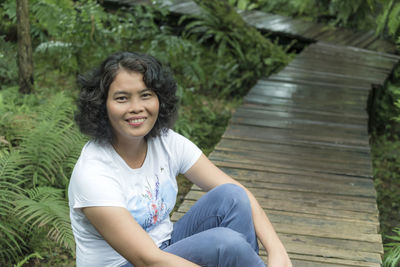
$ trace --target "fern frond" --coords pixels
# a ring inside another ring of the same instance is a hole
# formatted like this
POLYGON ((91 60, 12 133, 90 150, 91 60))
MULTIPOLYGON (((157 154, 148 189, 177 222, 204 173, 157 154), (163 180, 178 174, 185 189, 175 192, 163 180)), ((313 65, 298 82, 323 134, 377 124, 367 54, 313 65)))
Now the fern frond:
POLYGON ((390 239, 394 241, 394 242, 389 243, 385 244, 385 256, 383 264, 384 267, 394 267, 399 265, 400 263, 400 228, 396 228, 392 231, 397 235, 391 236, 386 236, 390 239))
POLYGON ((393 36, 397 36, 396 35, 400 30, 400 3, 396 3, 390 13, 389 16, 387 25, 389 33, 390 34, 393 36))
POLYGON ((25 241, 20 235, 20 229, 18 229, 18 225, 13 222, 8 222, 2 219, 0 222, 0 264, 6 260, 11 261, 15 261, 22 252, 25 245, 25 241))
POLYGON ((64 190, 50 187, 38 187, 26 191, 28 195, 16 201, 15 215, 24 221, 25 224, 34 227, 48 227, 48 236, 61 245, 72 250, 74 247, 74 240, 70 224, 69 211, 68 204, 64 196, 64 190))
POLYGON ((79 155, 79 151, 86 140, 84 136, 80 134, 74 125, 73 118, 74 105, 71 99, 67 97, 64 94, 60 93, 50 99, 38 113, 34 128, 23 136, 22 141, 19 147, 21 158, 26 165, 24 169, 24 176, 31 177, 33 186, 40 185, 53 185, 64 189, 65 181, 59 173, 60 170, 71 170, 71 161, 76 160, 79 155))

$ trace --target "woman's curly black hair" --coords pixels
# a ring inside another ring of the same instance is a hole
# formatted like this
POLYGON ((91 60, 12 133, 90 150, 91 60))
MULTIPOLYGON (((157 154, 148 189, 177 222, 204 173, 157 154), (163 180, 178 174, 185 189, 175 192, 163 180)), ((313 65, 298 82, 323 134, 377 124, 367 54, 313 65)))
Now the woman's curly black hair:
POLYGON ((177 110, 176 83, 169 69, 152 56, 141 53, 131 52, 118 52, 109 56, 99 67, 94 69, 86 74, 78 76, 77 82, 81 90, 77 104, 78 109, 75 115, 75 120, 81 132, 99 141, 112 141, 112 127, 109 121, 107 113, 106 104, 109 88, 119 71, 124 70, 130 72, 135 72, 143 74, 143 81, 147 87, 155 92, 158 98, 160 104, 158 117, 153 128, 146 136, 146 138, 158 136, 164 131, 172 127, 177 114, 177 110))

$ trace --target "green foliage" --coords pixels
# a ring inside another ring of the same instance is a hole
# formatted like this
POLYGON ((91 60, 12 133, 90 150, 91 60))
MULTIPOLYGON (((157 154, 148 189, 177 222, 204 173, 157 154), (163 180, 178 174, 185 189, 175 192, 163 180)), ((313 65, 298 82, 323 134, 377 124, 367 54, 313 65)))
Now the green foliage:
POLYGON ((21 267, 25 264, 32 258, 36 258, 43 259, 43 258, 39 253, 35 252, 36 253, 33 253, 25 257, 23 260, 16 264, 14 264, 14 267, 21 267))
POLYGON ((263 75, 268 75, 287 63, 290 59, 286 54, 288 48, 284 49, 278 45, 273 43, 269 40, 264 38, 257 32, 251 33, 245 28, 245 24, 241 25, 226 25, 231 21, 236 19, 232 17, 228 20, 218 16, 206 9, 198 15, 186 16, 181 18, 179 24, 184 25, 183 37, 190 40, 194 40, 204 45, 209 45, 217 54, 220 63, 217 68, 224 71, 225 75, 221 72, 217 73, 223 77, 234 73, 236 80, 227 79, 223 89, 220 94, 224 96, 241 95, 247 92, 242 88, 249 88, 250 83, 263 75), (228 61, 223 59, 229 59, 228 61))
POLYGON ((18 262, 25 253, 33 252, 29 244, 34 239, 38 239, 37 235, 42 235, 40 228, 45 228, 48 237, 73 252, 74 243, 70 225, 66 192, 69 176, 85 139, 77 130, 73 123, 74 104, 71 98, 67 97, 62 92, 49 97, 45 94, 29 95, 21 95, 13 88, 0 90, 0 95, 9 97, 10 102, 3 102, 0 109, 8 115, 8 119, 2 123, 6 136, 10 136, 7 132, 18 137, 9 138, 9 146, 0 146, 0 223, 0 264, 4 265, 11 261, 18 262))
POLYGON ((392 228, 397 225, 400 220, 400 175, 399 177, 400 169, 400 141, 384 135, 380 136, 373 136, 372 151, 374 169, 375 185, 377 192, 377 200, 380 212, 380 217, 382 233, 385 235, 389 233, 392 228))
POLYGON ((377 192, 377 201, 380 214, 380 223, 382 236, 384 237, 385 253, 384 266, 398 266, 399 244, 391 243, 390 233, 394 231, 398 234, 394 229, 399 228, 400 216, 400 142, 399 136, 400 124, 400 85, 398 80, 400 68, 398 65, 393 72, 392 79, 385 84, 384 88, 378 91, 375 97, 376 104, 375 109, 370 112, 370 117, 372 124, 371 146, 374 170, 374 179, 377 192))
POLYGON ((67 204, 67 200, 65 194, 64 189, 58 189, 51 187, 41 186, 43 187, 37 187, 26 191, 26 195, 22 196, 15 201, 15 215, 21 219, 25 224, 30 225, 31 229, 35 227, 47 227, 49 237, 72 251, 74 250, 74 240, 70 225, 69 212, 69 208, 67 204))
POLYGON ((373 121, 375 133, 379 135, 389 134, 389 136, 393 136, 398 134, 400 130, 400 123, 396 122, 396 121, 400 115, 400 107, 396 106, 396 104, 400 98, 400 84, 398 78, 400 73, 395 73, 400 71, 400 67, 397 68, 394 73, 394 79, 391 81, 387 81, 383 89, 378 90, 375 97, 376 106, 375 110, 371 114, 371 120, 373 121))
POLYGON ((228 0, 229 4, 230 4, 235 7, 241 10, 249 10, 256 9, 258 7, 257 3, 252 3, 252 1, 250 0, 228 0))
POLYGON ((5 36, 0 36, 0 88, 7 85, 11 85, 16 83, 18 78, 17 73, 18 75, 17 68, 17 64, 16 57, 17 59, 16 49, 16 45, 5 41, 5 36))
POLYGON ((382 35, 388 34, 390 36, 395 40, 397 38, 399 45, 400 43, 400 3, 393 0, 387 0, 384 5, 382 13, 378 16, 377 21, 377 27, 376 32, 382 35))
POLYGON ((331 0, 329 7, 329 13, 335 16, 336 18, 334 22, 335 25, 339 26, 362 27, 358 24, 363 23, 365 24, 367 20, 369 15, 374 8, 373 4, 373 0, 364 1, 366 0, 354 0, 350 1, 342 0, 331 0))
POLYGON ((400 263, 400 228, 397 228, 392 231, 397 235, 393 236, 387 236, 388 239, 392 240, 392 242, 385 245, 385 256, 383 264, 384 267, 395 267, 399 265, 400 263))
POLYGON ((305 0, 254 0, 258 6, 258 9, 265 11, 294 17, 301 16, 307 19, 332 24, 336 26, 350 27, 365 30, 370 30, 376 28, 376 17, 381 8, 381 0, 375 0, 305 0))

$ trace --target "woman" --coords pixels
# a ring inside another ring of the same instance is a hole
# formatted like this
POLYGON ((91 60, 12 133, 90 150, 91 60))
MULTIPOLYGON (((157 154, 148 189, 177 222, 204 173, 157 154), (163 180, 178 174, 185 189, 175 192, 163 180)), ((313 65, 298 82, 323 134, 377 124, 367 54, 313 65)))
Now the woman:
POLYGON ((76 120, 81 131, 93 138, 84 147, 73 171, 69 187, 69 199, 71 222, 76 244, 77 266, 231 266, 265 266, 258 254, 257 236, 268 252, 268 266, 291 266, 290 260, 283 246, 266 216, 254 197, 248 190, 217 168, 192 142, 171 130, 176 113, 177 99, 175 95, 176 84, 169 71, 151 56, 137 53, 121 52, 112 55, 103 62, 99 68, 78 79, 81 89, 76 120), (175 224, 170 223, 169 215, 174 206, 177 193, 176 176, 181 172, 192 182, 208 192, 175 224))

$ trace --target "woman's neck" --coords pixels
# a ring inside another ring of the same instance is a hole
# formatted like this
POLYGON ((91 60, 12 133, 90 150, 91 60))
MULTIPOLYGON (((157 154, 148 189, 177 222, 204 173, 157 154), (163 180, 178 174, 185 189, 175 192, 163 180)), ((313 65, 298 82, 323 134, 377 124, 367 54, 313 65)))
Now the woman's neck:
POLYGON ((115 150, 128 165, 130 167, 134 169, 140 168, 143 164, 145 160, 147 152, 147 142, 144 137, 137 140, 138 141, 123 142, 120 140, 115 140, 112 144, 115 150))

